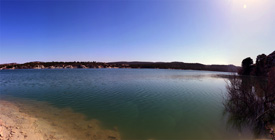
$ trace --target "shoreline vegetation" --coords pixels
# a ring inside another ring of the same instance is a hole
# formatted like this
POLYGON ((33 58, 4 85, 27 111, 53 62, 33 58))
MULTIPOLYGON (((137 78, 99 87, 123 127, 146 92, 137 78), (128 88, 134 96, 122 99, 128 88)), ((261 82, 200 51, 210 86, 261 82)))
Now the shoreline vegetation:
POLYGON ((262 54, 261 54, 257 56, 255 64, 253 64, 253 59, 252 59, 249 57, 245 58, 242 62, 242 67, 239 69, 238 74, 241 75, 262 76, 267 77, 272 69, 275 69, 275 51, 268 55, 262 54))
POLYGON ((260 77, 262 78, 257 77, 239 76, 234 75, 228 79, 227 86, 227 93, 224 100, 224 109, 225 107, 224 113, 228 115, 228 119, 227 123, 233 127, 239 130, 248 126, 253 132, 256 137, 263 135, 268 135, 273 140, 275 140, 275 132, 274 134, 275 126, 275 82, 275 67, 269 71, 269 72, 267 77, 260 77))
POLYGON ((233 76, 229 81, 227 85, 227 96, 226 101, 224 104, 225 108, 225 112, 229 114, 228 122, 240 130, 245 125, 250 125, 256 135, 263 133, 269 133, 271 139, 275 140, 274 125, 275 127, 275 63, 275 50, 269 55, 262 54, 258 55, 256 59, 256 63, 253 65, 253 60, 249 57, 245 58, 242 62, 242 66, 238 73, 238 74, 243 76, 233 76), (250 76, 261 77, 265 80, 255 79, 253 80, 250 76))
POLYGON ((132 62, 110 62, 106 63, 104 62, 97 62, 93 61, 83 62, 76 61, 72 62, 42 62, 36 61, 34 62, 29 62, 22 64, 14 63, 4 64, 0 64, 0 70, 19 69, 64 69, 91 68, 139 68, 166 69, 172 69, 193 70, 203 70, 212 71, 231 72, 235 72, 239 71, 240 67, 232 65, 206 65, 198 63, 194 63, 174 62, 140 62, 136 61, 132 62))
POLYGON ((54 107, 46 102, 36 101, 28 99, 19 99, 12 97, 3 97, 1 94, 0 105, 0 140, 19 140, 30 139, 36 140, 51 139, 66 140, 85 139, 94 140, 98 139, 107 140, 120 140, 121 138, 119 133, 116 127, 111 130, 106 129, 102 128, 98 120, 87 120, 83 114, 77 113, 73 111, 69 108, 63 108, 61 109, 54 107))

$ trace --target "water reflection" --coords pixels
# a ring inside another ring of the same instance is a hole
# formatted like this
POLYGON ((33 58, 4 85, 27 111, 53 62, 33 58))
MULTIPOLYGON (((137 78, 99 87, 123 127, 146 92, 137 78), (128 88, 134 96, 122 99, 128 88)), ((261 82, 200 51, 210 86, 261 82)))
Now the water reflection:
POLYGON ((243 77, 231 76, 227 85, 227 96, 225 102, 224 101, 225 112, 228 116, 228 124, 242 131, 243 128, 247 128, 252 129, 255 137, 258 138, 262 136, 267 136, 274 140, 274 130, 273 132, 275 121, 275 89, 274 85, 275 81, 275 73, 274 71, 270 73, 268 78, 243 77))

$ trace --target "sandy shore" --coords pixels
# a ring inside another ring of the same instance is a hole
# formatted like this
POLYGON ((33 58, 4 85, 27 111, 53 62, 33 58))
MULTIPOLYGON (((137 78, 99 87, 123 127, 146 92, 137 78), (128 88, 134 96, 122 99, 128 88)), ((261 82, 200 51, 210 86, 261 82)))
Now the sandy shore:
MULTIPOLYGON (((0 140, 120 140, 121 137, 116 127, 112 129, 104 129, 98 120, 87 120, 83 114, 77 113, 69 108, 57 108, 51 105, 46 102, 37 101, 26 99, 20 99, 0 96, 0 140)), ((257 140, 265 140, 260 138, 257 140)), ((274 130, 275 126, 273 125, 274 130)))
POLYGON ((87 120, 84 115, 74 112, 70 109, 62 109, 56 108, 44 102, 35 101, 31 100, 18 100, 7 98, 3 99, 1 96, 0 103, 0 140, 99 140, 117 140, 121 139, 117 129, 108 130, 104 129, 100 126, 100 122, 96 120, 87 120))

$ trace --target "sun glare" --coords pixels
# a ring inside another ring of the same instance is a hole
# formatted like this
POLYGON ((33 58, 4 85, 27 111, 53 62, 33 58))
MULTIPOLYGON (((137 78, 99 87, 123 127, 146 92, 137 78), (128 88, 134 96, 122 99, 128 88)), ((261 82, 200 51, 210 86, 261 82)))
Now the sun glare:
POLYGON ((245 3, 243 6, 244 9, 248 7, 247 6, 245 3))

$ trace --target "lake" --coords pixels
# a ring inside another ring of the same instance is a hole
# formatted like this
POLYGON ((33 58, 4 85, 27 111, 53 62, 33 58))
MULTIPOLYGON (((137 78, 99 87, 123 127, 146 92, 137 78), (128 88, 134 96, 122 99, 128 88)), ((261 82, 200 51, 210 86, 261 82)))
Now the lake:
MULTIPOLYGON (((101 125, 105 128, 111 129, 116 128, 123 139, 176 139, 248 139, 253 138, 253 134, 250 129, 245 129, 240 132, 229 124, 228 125, 227 117, 224 113, 224 107, 223 103, 227 93, 226 89, 227 79, 220 75, 231 75, 231 73, 187 70, 141 69, 57 69, 49 70, 45 69, 43 70, 4 70, 0 71, 0 97, 9 96, 16 97, 17 100, 26 99, 46 102, 55 107, 61 109, 69 108, 78 113, 85 115, 86 119, 95 119, 101 122, 101 125)), ((40 111, 52 113, 48 110, 44 108, 40 111)))

